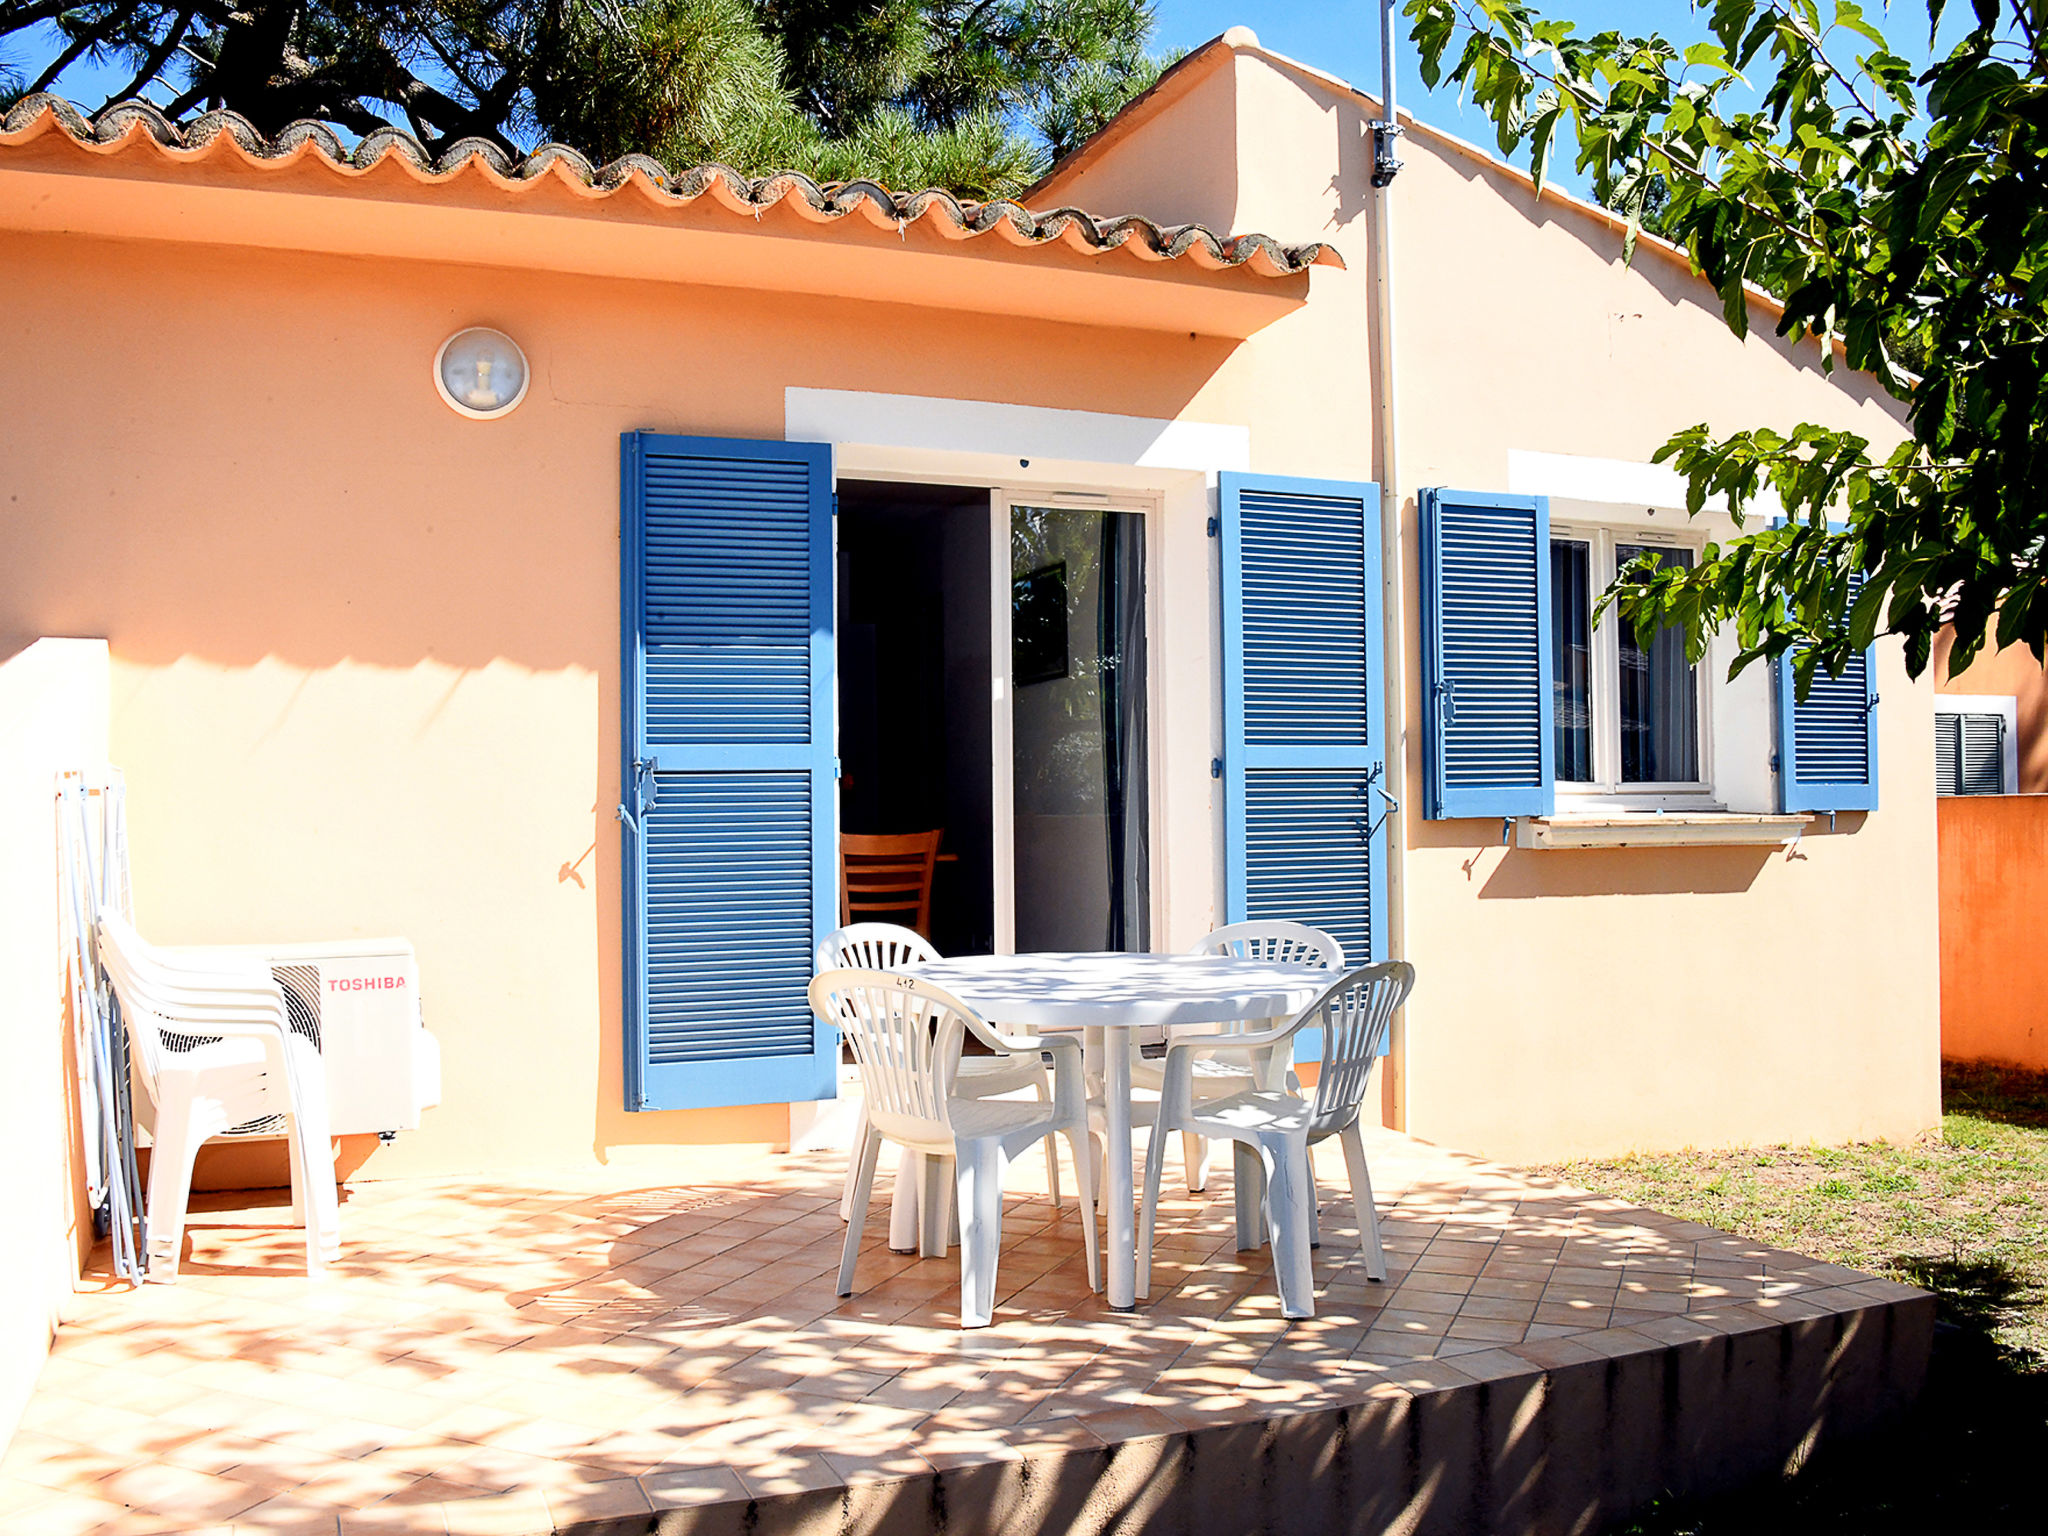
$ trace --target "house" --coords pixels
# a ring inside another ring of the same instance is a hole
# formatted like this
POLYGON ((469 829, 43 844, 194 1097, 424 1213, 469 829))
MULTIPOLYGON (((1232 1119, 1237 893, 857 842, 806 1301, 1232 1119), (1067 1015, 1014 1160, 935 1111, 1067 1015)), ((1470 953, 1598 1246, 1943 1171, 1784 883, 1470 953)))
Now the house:
POLYGON ((418 1133, 348 1147, 343 1168, 369 1176, 654 1159, 675 1143, 787 1143, 836 1079, 802 999, 813 936, 835 924, 835 828, 945 825, 952 945, 1183 948, 1226 919, 1287 913, 1328 925, 1355 959, 1405 953, 1423 976, 1383 1079, 1386 1121, 1424 1139, 1522 1161, 1693 1143, 1913 1136, 1938 1120, 1932 694, 1888 643, 1798 706, 1767 672, 1626 643, 1588 609, 1617 563, 1646 548, 1683 563, 1727 521, 1685 518, 1677 482, 1648 460, 1674 427, 1811 420, 1895 440, 1899 409, 1870 382, 1757 330, 1732 337, 1707 286, 1654 240, 1625 263, 1618 221, 1418 122, 1395 183, 1375 191, 1371 100, 1237 32, 1193 52, 1016 208, 628 161, 600 170, 553 146, 512 165, 472 146, 440 165, 391 133, 347 149, 317 128, 265 140, 235 121, 176 129, 135 108, 90 123, 40 97, 15 108, 0 139, 8 415, 0 624, 10 654, 40 636, 105 637, 108 750, 127 773, 139 925, 166 943, 401 932, 414 939, 447 1093, 418 1133))

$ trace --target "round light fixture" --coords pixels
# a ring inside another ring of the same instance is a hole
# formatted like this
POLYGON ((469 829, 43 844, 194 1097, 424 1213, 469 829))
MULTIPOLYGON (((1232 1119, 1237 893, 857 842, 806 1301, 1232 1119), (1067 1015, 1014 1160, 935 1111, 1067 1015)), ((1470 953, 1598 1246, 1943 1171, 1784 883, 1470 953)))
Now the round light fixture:
POLYGON ((530 379, 526 355, 508 335, 491 328, 471 327, 456 333, 443 342, 434 359, 434 383, 448 405, 464 416, 484 420, 500 418, 510 413, 524 399, 530 379))

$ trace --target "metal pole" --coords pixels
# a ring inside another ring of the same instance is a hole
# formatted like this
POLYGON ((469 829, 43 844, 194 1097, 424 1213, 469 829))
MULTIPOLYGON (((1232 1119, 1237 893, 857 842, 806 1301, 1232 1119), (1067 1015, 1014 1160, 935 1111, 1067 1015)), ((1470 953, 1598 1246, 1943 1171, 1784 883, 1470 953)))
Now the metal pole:
MULTIPOLYGON (((1391 185, 1403 165, 1393 154, 1401 133, 1396 107, 1396 44, 1399 0, 1380 0, 1381 60, 1381 118, 1373 127, 1374 146, 1373 293, 1376 363, 1375 394, 1378 471, 1382 489, 1381 550, 1385 671, 1386 792, 1402 807, 1388 820, 1387 870, 1388 955, 1406 958, 1405 884, 1407 724, 1404 510, 1407 500, 1400 480, 1396 374, 1391 185)), ((1405 1007, 1393 1020, 1384 1072, 1392 1126, 1405 1131, 1407 1120, 1405 1007)))

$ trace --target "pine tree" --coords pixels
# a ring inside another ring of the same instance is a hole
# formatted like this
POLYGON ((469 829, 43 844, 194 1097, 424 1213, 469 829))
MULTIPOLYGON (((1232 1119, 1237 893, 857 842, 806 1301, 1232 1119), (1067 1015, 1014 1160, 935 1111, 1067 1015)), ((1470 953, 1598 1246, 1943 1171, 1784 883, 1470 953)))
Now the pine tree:
POLYGON ((787 168, 832 181, 864 176, 898 188, 938 186, 978 199, 1016 194, 1156 78, 1163 62, 1147 52, 1155 23, 1149 0, 78 0, 0 0, 0 104, 33 91, 59 89, 80 61, 119 68, 125 83, 87 109, 146 95, 176 120, 224 106, 269 133, 306 118, 355 134, 401 126, 436 152, 465 137, 486 137, 513 151, 551 138, 602 160, 641 151, 672 165, 719 160, 751 175, 787 168), (11 64, 39 45, 43 56, 11 64))

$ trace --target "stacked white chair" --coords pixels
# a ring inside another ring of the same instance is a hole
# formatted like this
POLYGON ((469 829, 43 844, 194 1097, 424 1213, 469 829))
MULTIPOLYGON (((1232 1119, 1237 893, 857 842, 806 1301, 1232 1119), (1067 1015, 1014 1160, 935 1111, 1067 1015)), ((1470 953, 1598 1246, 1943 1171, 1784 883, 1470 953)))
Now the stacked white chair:
MULTIPOLYGON (((849 1297, 881 1145, 885 1139, 921 1156, 948 1159, 955 1170, 961 1241, 961 1316, 963 1328, 985 1327, 992 1321, 1002 1226, 1002 1182, 1008 1162, 1033 1143, 1059 1133, 1068 1136, 1075 1158, 1090 1289, 1099 1289, 1099 1256, 1090 1168, 1086 1155, 1087 1116, 1080 1043, 1071 1037, 1002 1037, 966 1004, 928 983, 874 969, 834 969, 817 976, 810 988, 811 1007, 823 1023, 838 1029, 850 1046, 861 1075, 867 1113, 855 1155, 855 1190, 837 1284, 837 1294, 849 1297), (1012 1058, 1050 1052, 1055 1063, 1051 1104, 965 1097, 958 1091, 962 1047, 970 1035, 999 1056, 1012 1058)), ((944 1229, 943 1180, 930 1180, 924 1220, 927 1232, 944 1229)))
MULTIPOLYGON (((1229 925, 1212 931, 1189 952, 1195 954, 1318 967, 1337 973, 1346 961, 1340 942, 1325 931, 1294 921, 1258 920, 1229 925)), ((1195 1059, 1193 1089, 1197 1101, 1216 1099, 1262 1086, 1258 1076, 1260 1066, 1250 1051, 1221 1044, 1214 1052, 1195 1059)), ((1208 1140, 1192 1132, 1183 1134, 1184 1169, 1188 1191, 1199 1192, 1206 1188, 1208 1167, 1208 1140)), ((1164 1063, 1139 1056, 1134 1047, 1131 1068, 1133 1088, 1157 1091, 1163 1087, 1164 1063)), ((1155 1139, 1164 1133, 1155 1129, 1155 1139)))
POLYGON ((237 1126, 274 1118, 283 1122, 290 1153, 294 1221, 305 1228, 307 1273, 317 1277, 339 1253, 339 1221, 323 1070, 317 1044, 293 1030, 282 991, 265 967, 242 954, 194 949, 163 951, 146 944, 116 909, 106 906, 98 915, 98 957, 112 982, 143 1084, 155 1111, 147 1208, 147 1279, 168 1282, 177 1275, 194 1164, 200 1144, 237 1126))
POLYGON ((1309 1151, 1314 1144, 1335 1135, 1342 1143, 1368 1276, 1384 1281, 1386 1270, 1359 1121, 1374 1062, 1386 1051, 1392 1017, 1413 987, 1415 972, 1408 963, 1395 960, 1350 971, 1293 1019, 1273 1029, 1177 1041, 1166 1053, 1157 1122, 1147 1154, 1140 1216, 1137 1287, 1140 1297, 1148 1293, 1165 1136, 1174 1130, 1234 1141, 1257 1157, 1237 1159, 1240 1186, 1263 1175, 1264 1207, 1283 1315, 1291 1319, 1314 1316, 1311 1247, 1315 1238, 1315 1186, 1309 1151), (1193 1066, 1202 1055, 1221 1050, 1278 1050, 1307 1026, 1324 1032, 1323 1059, 1311 1098, 1278 1089, 1255 1088, 1218 1099, 1197 1099, 1193 1066))
MULTIPOLYGON (((845 968, 901 973, 940 959, 938 951, 915 930, 889 923, 867 922, 840 927, 820 942, 815 953, 815 973, 845 968)), ((1042 1102, 1051 1103, 1052 1082, 1039 1056, 962 1056, 957 1090, 965 1098, 992 1098, 1031 1088, 1042 1102)), ((892 1224, 891 1247, 905 1252, 918 1245, 914 1229, 916 1205, 907 1200, 899 1203, 905 1225, 892 1224)), ((1056 1138, 1045 1138, 1049 1195, 1056 1210, 1062 1203, 1056 1138)), ((840 1207, 841 1220, 851 1219, 858 1156, 850 1156, 840 1207)), ((852 1144, 857 1153, 867 1124, 864 1103, 852 1144)), ((928 1165, 920 1159, 914 1163, 921 1193, 928 1181, 928 1165)), ((943 1253, 942 1239, 934 1255, 943 1253)))

